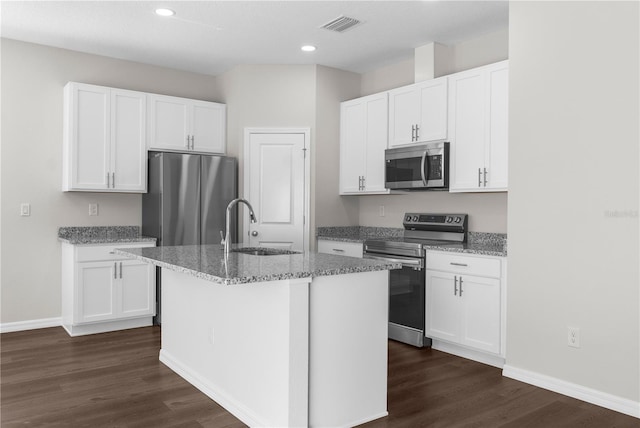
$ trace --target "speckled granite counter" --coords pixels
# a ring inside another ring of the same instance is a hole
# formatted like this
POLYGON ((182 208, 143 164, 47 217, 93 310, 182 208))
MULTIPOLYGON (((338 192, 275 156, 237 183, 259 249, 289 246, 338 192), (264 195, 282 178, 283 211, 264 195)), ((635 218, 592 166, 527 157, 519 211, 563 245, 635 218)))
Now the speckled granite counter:
POLYGON ((226 260, 221 245, 195 245, 187 246, 162 247, 114 250, 116 253, 153 264, 160 267, 187 274, 219 284, 240 284, 333 275, 394 269, 401 268, 400 264, 388 262, 316 253, 310 253, 258 256, 232 252, 226 260))
POLYGON ((397 238, 401 238, 404 234, 404 228, 398 228, 371 227, 361 226, 339 226, 337 227, 318 227, 316 233, 317 239, 322 239, 335 241, 364 243, 367 239, 397 238))
POLYGON ((58 231, 58 240, 64 242, 75 245, 88 244, 115 243, 140 242, 156 242, 156 238, 141 236, 141 231, 139 226, 91 226, 89 227, 60 227, 58 231))
MULTIPOLYGON (((362 226, 348 226, 344 227, 317 227, 317 239, 321 239, 337 241, 363 243, 368 240, 372 240, 377 239, 391 241, 404 239, 404 229, 399 228, 366 227, 362 226)), ((481 255, 507 257, 507 235, 498 233, 468 232, 468 242, 464 244, 454 245, 447 245, 449 244, 425 246, 425 249, 481 255)))

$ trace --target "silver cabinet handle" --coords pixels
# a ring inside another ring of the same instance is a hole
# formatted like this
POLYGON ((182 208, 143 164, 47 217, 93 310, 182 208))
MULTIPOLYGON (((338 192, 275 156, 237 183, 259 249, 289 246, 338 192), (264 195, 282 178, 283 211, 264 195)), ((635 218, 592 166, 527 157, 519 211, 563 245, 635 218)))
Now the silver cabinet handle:
POLYGON ((114 279, 117 279, 117 262, 114 262, 114 279))
POLYGON ((478 168, 478 187, 481 187, 481 170, 482 169, 478 168))
POLYGON ((487 185, 487 169, 485 168, 483 168, 484 172, 484 187, 488 186, 487 185))
POLYGON ((332 251, 342 253, 346 252, 345 251, 344 249, 334 248, 333 247, 332 251))
POLYGON ((462 297, 463 290, 462 283, 463 285, 463 281, 462 277, 460 277, 459 282, 459 296, 462 297))
POLYGON ((412 142, 416 141, 415 140, 415 125, 412 125, 412 142))
POLYGON ((119 276, 121 280, 123 278, 122 263, 121 261, 120 263, 120 274, 119 276))
POLYGON ((193 135, 189 138, 191 138, 191 150, 194 150, 194 137, 193 135))
POLYGON ((186 137, 186 145, 185 145, 188 151, 190 148, 190 137, 188 134, 186 137))
POLYGON ((454 276, 454 296, 457 295, 457 290, 458 292, 457 285, 457 276, 454 276))
POLYGON ((106 174, 107 184, 107 188, 110 188, 110 174, 108 173, 106 174))
POLYGON ((112 172, 112 188, 115 188, 115 174, 116 173, 112 172))
POLYGON ((468 265, 464 263, 450 262, 450 265, 459 266, 467 267, 468 265))
POLYGON ((416 123, 415 128, 416 141, 419 141, 419 125, 417 124, 416 123))
POLYGON ((366 176, 363 176, 362 179, 362 189, 360 190, 366 190, 366 176))

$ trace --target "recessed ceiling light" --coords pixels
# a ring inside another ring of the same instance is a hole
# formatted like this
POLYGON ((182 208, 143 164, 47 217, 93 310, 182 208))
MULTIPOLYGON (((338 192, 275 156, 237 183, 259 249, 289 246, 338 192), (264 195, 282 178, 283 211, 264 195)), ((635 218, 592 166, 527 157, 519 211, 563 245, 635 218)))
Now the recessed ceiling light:
POLYGON ((167 17, 175 15, 175 13, 173 10, 165 8, 159 8, 155 10, 155 13, 160 16, 167 17))
POLYGON ((312 52, 316 50, 316 47, 311 45, 305 45, 301 47, 301 50, 307 52, 312 52))

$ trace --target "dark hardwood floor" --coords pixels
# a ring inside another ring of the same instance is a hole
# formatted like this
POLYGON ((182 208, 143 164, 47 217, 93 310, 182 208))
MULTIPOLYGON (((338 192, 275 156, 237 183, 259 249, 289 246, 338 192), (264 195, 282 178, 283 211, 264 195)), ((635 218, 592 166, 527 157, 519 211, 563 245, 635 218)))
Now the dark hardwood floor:
MULTIPOLYGON (((160 330, 157 326, 137 329, 72 338, 61 328, 55 328, 0 334, 0 419, 2 428, 27 427, 183 427, 245 427, 242 423, 158 361, 160 330)), ((418 349, 395 342, 389 342, 389 416, 362 426, 368 428, 411 427, 640 427, 640 420, 509 379, 502 377, 499 369, 429 349, 418 349)))

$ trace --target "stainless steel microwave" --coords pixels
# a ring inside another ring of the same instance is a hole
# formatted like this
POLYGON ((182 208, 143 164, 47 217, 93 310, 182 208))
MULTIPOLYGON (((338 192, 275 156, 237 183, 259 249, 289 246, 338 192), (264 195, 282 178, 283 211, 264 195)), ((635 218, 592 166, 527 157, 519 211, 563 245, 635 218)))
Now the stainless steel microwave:
POLYGON ((449 142, 438 142, 385 150, 385 187, 389 189, 402 190, 448 190, 449 184, 449 142))

